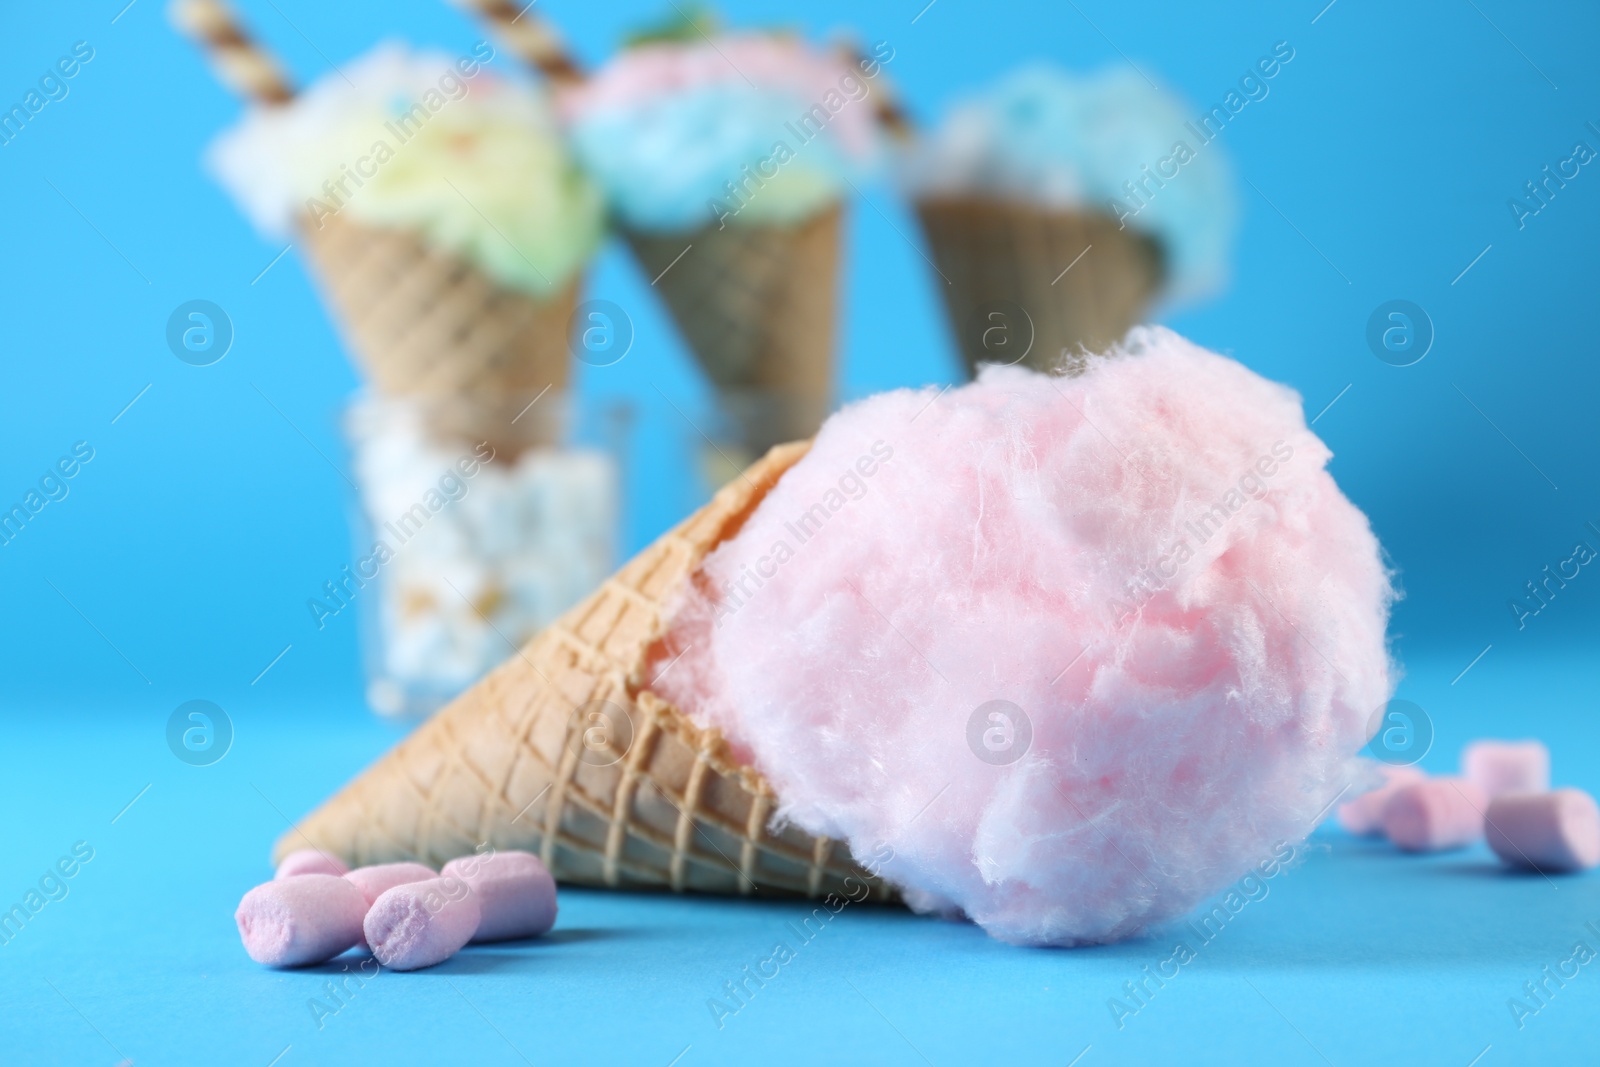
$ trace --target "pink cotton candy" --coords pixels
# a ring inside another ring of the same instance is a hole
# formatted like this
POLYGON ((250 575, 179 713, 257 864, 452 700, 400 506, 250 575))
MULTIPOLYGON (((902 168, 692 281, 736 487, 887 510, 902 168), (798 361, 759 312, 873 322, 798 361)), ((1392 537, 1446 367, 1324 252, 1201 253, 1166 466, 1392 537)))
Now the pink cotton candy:
POLYGON ((556 884, 545 865, 533 854, 523 851, 504 851, 485 856, 464 857, 448 862, 441 871, 443 878, 456 877, 465 882, 477 899, 482 917, 473 940, 481 942, 526 938, 542 935, 554 925, 557 912, 556 884))
POLYGON ((367 902, 356 887, 344 878, 330 874, 314 873, 279 878, 250 890, 243 898, 234 916, 245 948, 255 962, 280 967, 300 966, 324 962, 361 942, 363 918, 367 911, 367 902))
POLYGON ((1480 785, 1491 799, 1503 793, 1538 793, 1548 791, 1550 784, 1550 755, 1546 745, 1536 740, 1517 742, 1482 740, 1468 744, 1462 755, 1462 772, 1464 776, 1480 785))
POLYGON ((399 862, 357 868, 344 876, 359 888, 370 907, 382 893, 398 885, 438 878, 438 873, 423 864, 412 862, 399 862))
POLYGON ((301 849, 289 853, 277 867, 274 877, 280 879, 302 874, 322 874, 341 876, 347 873, 349 869, 339 858, 315 849, 301 849))
POLYGON ((863 89, 873 91, 867 78, 835 56, 810 46, 798 38, 786 35, 742 33, 717 37, 716 41, 654 42, 625 49, 581 85, 562 94, 557 105, 569 119, 589 112, 642 106, 662 96, 720 84, 790 92, 805 106, 822 104, 831 115, 828 127, 850 153, 861 157, 870 153, 878 131, 874 108, 861 100, 863 89))
POLYGON ((1497 856, 1507 864, 1551 873, 1564 873, 1590 869, 1600 865, 1600 808, 1593 797, 1579 789, 1565 788, 1553 792, 1504 794, 1492 800, 1486 813, 1485 830, 1488 843, 1497 856))
POLYGON ((405 971, 430 967, 447 959, 470 941, 479 926, 481 914, 477 900, 459 878, 434 878, 426 881, 402 884, 383 893, 366 914, 364 929, 366 940, 379 962, 392 970, 405 971))
POLYGON ((716 726, 775 786, 781 819, 849 843, 921 910, 964 914, 1008 942, 1067 945, 1121 939, 1181 915, 1308 830, 1359 771, 1368 723, 1393 692, 1384 632, 1393 592, 1371 528, 1324 469, 1331 453, 1306 427, 1298 395, 1163 329, 1142 329, 1079 377, 1050 378, 1019 367, 992 368, 961 389, 888 392, 845 408, 728 541, 710 554, 677 608, 650 677, 683 655, 653 686, 703 725, 716 726))
POLYGON ((1433 778, 1402 787, 1391 796, 1384 807, 1382 819, 1384 833, 1398 848, 1413 852, 1443 851, 1464 847, 1481 839, 1484 832, 1484 811, 1488 803, 1487 795, 1475 783, 1460 778, 1433 778))
POLYGON ((1394 766, 1382 765, 1379 769, 1385 780, 1377 787, 1340 806, 1337 812, 1338 823, 1349 833, 1360 835, 1374 835, 1382 832, 1382 817, 1384 808, 1390 798, 1400 789, 1409 784, 1422 780, 1427 776, 1415 766, 1394 766))

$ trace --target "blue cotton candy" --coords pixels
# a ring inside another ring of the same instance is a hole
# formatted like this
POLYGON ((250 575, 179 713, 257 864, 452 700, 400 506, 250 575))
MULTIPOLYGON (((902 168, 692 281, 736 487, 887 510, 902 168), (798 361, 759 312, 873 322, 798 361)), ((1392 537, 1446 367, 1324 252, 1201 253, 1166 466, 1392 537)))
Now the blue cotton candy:
POLYGON ((906 160, 904 182, 916 197, 983 194, 1026 201, 1051 208, 1098 211, 1156 239, 1164 252, 1167 275, 1163 299, 1180 301, 1206 295, 1223 284, 1236 215, 1231 167, 1220 145, 1203 141, 1198 114, 1130 69, 1112 68, 1084 78, 1044 64, 1018 69, 989 88, 957 104, 945 121, 906 160), (1137 183, 1131 194, 1125 183, 1137 183))
POLYGON ((787 91, 753 88, 740 82, 724 82, 689 89, 628 107, 610 107, 587 112, 572 124, 572 139, 576 153, 604 191, 613 214, 625 225, 647 231, 685 231, 724 221, 734 224, 799 222, 836 202, 861 171, 827 128, 820 133, 802 128, 799 121, 813 103, 787 91))

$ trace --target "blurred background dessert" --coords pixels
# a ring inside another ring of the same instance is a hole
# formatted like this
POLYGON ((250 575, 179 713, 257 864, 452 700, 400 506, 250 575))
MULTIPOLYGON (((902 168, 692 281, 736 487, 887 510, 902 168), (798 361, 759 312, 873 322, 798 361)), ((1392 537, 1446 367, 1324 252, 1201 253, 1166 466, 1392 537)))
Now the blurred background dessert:
POLYGON ((1215 292, 1224 281, 1235 212, 1230 168, 1220 147, 1206 147, 1187 120, 1188 108, 1134 70, 1112 67, 1084 77, 1044 63, 1021 67, 955 105, 940 124, 912 143, 899 173, 924 229, 949 323, 969 375, 983 361, 1053 368, 1083 347, 1094 351, 1118 339, 1160 303, 1189 301, 1215 292))
POLYGON ((358 495, 357 560, 319 606, 331 613, 359 595, 363 608, 369 702, 385 714, 426 714, 456 694, 600 581, 613 563, 620 490, 616 459, 602 448, 573 446, 569 333, 587 265, 604 237, 602 196, 572 159, 543 87, 513 82, 482 69, 494 50, 484 42, 460 58, 386 42, 297 93, 226 7, 214 0, 186 0, 174 9, 179 21, 207 46, 221 73, 255 105, 207 151, 207 164, 266 238, 300 242, 368 388, 351 402, 346 422, 358 495))
POLYGON ((773 444, 810 435, 830 409, 835 393, 842 229, 852 182, 869 172, 878 153, 868 74, 793 34, 723 30, 711 16, 698 11, 631 37, 619 53, 561 100, 576 154, 603 190, 617 226, 715 391, 720 425, 704 428, 712 440, 705 457, 710 485, 720 484, 773 444))
POLYGON ((604 226, 599 192, 572 162, 543 92, 484 71, 476 58, 413 50, 391 42, 327 75, 289 101, 256 108, 215 142, 207 156, 213 170, 266 237, 301 239, 360 367, 383 394, 430 398, 443 431, 467 437, 490 437, 501 451, 516 452, 534 442, 513 427, 517 394, 566 389, 571 359, 565 338, 586 265, 600 244, 604 226))

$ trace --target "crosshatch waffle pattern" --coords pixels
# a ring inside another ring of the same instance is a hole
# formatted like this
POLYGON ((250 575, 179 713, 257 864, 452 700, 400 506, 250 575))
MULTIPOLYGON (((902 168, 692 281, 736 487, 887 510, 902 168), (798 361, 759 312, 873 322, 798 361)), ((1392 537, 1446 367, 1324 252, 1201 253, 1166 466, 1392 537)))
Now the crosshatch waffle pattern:
POLYGON ((663 611, 705 554, 735 531, 771 486, 809 447, 803 442, 779 447, 717 494, 714 500, 624 566, 614 576, 279 840, 274 860, 297 848, 317 847, 356 865, 414 859, 435 866, 487 844, 539 853, 559 881, 576 884, 752 895, 858 894, 864 881, 879 900, 891 897, 889 888, 857 868, 843 844, 770 823, 777 801, 763 775, 736 762, 718 731, 698 729, 682 712, 647 689, 647 657, 664 629, 663 611), (612 719, 598 735, 587 713, 598 708, 612 719))
POLYGON ((935 264, 943 277, 937 280, 963 358, 971 374, 981 362, 1006 362, 1003 350, 985 349, 987 314, 1006 301, 1024 308, 1032 322, 1035 336, 1024 363, 1044 371, 1059 369, 1063 349, 1099 351, 1118 339, 1143 318, 1163 279, 1162 257, 1155 243, 1102 215, 1060 211, 990 200, 949 198, 925 200, 916 206, 935 264))
POLYGON ((441 395, 539 391, 547 386, 564 389, 569 372, 568 325, 575 309, 580 279, 576 276, 547 299, 502 286, 465 259, 429 246, 413 233, 369 227, 338 215, 301 225, 301 240, 352 347, 380 391, 389 394, 441 395))
POLYGON ((785 396, 790 402, 742 426, 743 437, 760 451, 773 444, 814 434, 827 412, 832 388, 838 295, 842 209, 836 205, 796 225, 743 224, 731 221, 721 230, 714 224, 688 234, 626 233, 626 238, 647 277, 653 280, 688 347, 719 391, 764 391, 785 396))

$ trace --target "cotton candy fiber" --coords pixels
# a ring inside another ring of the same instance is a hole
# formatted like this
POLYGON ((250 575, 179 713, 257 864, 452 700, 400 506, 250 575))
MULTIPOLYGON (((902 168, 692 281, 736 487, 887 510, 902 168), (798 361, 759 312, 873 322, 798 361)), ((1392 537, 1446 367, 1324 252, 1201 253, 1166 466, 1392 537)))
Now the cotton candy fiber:
POLYGON ((1179 101, 1132 71, 1117 67, 1083 78, 1043 64, 1019 69, 985 91, 959 104, 904 163, 903 180, 914 198, 979 195, 1066 210, 1088 210, 1107 215, 1159 242, 1166 265, 1165 300, 1182 301, 1205 295, 1222 285, 1235 216, 1231 169, 1220 146, 1203 142, 1185 124, 1192 113, 1179 101), (1127 183, 1142 183, 1145 191, 1131 196, 1127 183))
POLYGON ((1077 378, 1050 378, 1020 367, 986 367, 976 383, 946 392, 901 390, 866 399, 838 413, 735 533, 708 556, 676 606, 652 671, 655 689, 702 725, 720 727, 738 757, 765 773, 777 793, 779 816, 811 833, 845 840, 860 861, 893 853, 879 868, 917 910, 965 915, 1011 943, 1070 945, 1122 939, 1180 915, 1308 831, 1356 776, 1371 715, 1392 693, 1384 630, 1394 592, 1371 527, 1324 469, 1331 453, 1306 427, 1297 394, 1163 329, 1141 329, 1077 378))
POLYGON ((476 60, 387 44, 319 80, 286 106, 255 109, 214 144, 207 159, 213 171, 261 231, 281 241, 304 219, 315 226, 334 214, 372 226, 414 231, 435 246, 467 258, 504 285, 541 295, 562 287, 598 248, 604 227, 600 192, 581 174, 565 146, 547 98, 489 74, 476 60))
POLYGON ((603 187, 614 212, 631 228, 660 232, 690 231, 709 224, 796 223, 834 204, 870 162, 875 144, 870 78, 792 38, 743 33, 690 43, 658 42, 627 49, 562 102, 577 153, 603 187))

